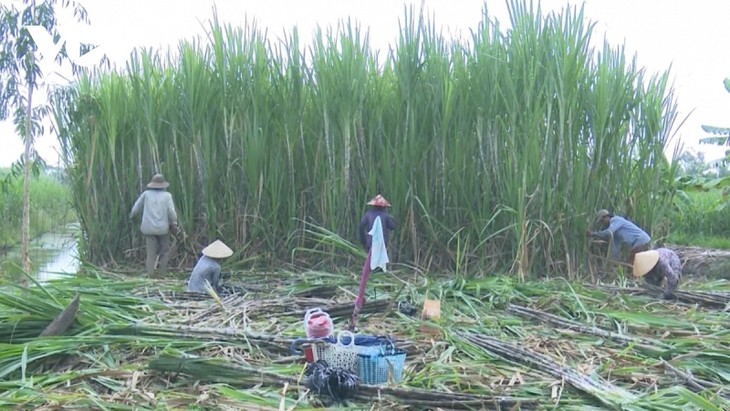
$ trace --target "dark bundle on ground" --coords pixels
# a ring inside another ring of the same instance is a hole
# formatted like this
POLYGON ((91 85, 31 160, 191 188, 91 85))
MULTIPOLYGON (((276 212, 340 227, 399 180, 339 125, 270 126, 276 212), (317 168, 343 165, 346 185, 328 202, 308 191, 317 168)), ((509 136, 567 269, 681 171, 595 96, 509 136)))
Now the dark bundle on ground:
POLYGON ((402 300, 398 302, 398 310, 402 313, 409 316, 413 316, 416 315, 417 311, 416 307, 411 303, 410 302, 405 300, 402 300))
POLYGON ((220 296, 228 296, 233 295, 244 294, 248 291, 243 287, 231 284, 227 284, 219 286, 217 291, 220 296))
POLYGON ((327 405, 336 402, 341 402, 347 399, 352 398, 356 395, 358 386, 358 376, 352 372, 340 367, 330 367, 328 363, 322 359, 316 362, 308 364, 305 371, 306 381, 306 386, 313 392, 327 405))

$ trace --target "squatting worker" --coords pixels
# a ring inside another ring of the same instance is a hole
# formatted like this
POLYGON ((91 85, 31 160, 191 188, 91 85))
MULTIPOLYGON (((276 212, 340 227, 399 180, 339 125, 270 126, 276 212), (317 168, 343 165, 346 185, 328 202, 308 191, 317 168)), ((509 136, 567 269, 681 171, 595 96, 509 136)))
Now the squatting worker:
POLYGON ((678 286, 682 273, 682 266, 680 258, 673 250, 665 248, 661 248, 654 250, 640 252, 635 255, 635 260, 633 264, 633 275, 638 278, 643 276, 646 282, 655 286, 661 286, 664 280, 666 280, 666 285, 663 291, 663 298, 667 299, 672 298, 678 286))
POLYGON ((220 282, 221 270, 221 263, 223 259, 230 257, 233 253, 231 249, 220 240, 216 240, 201 251, 203 255, 197 263, 193 270, 189 279, 187 288, 189 292, 206 293, 206 282, 210 284, 214 290, 218 291, 220 282))
POLYGON ((634 255, 640 252, 650 250, 650 245, 651 239, 649 235, 635 224, 625 218, 615 215, 604 209, 597 211, 596 221, 601 223, 606 228, 601 231, 595 232, 588 230, 586 236, 608 240, 613 240, 612 246, 613 246, 614 259, 618 262, 621 243, 627 245, 631 250, 629 262, 633 264, 634 255))
POLYGON ((169 185, 162 174, 156 174, 152 178, 145 191, 141 194, 132 207, 130 218, 133 218, 142 211, 142 216, 140 229, 146 240, 146 271, 150 276, 154 273, 156 260, 159 256, 159 272, 164 275, 167 269, 170 247, 170 229, 177 230, 177 216, 171 194, 165 190, 169 185))

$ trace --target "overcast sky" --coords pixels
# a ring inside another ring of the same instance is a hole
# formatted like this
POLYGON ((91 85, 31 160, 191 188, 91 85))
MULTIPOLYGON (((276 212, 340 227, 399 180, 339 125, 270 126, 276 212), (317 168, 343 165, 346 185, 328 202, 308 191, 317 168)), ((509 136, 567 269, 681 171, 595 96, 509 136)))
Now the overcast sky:
MULTIPOLYGON (((730 76, 730 54, 728 50, 727 19, 730 14, 730 0, 568 0, 541 0, 542 11, 559 10, 567 4, 580 5, 585 3, 586 18, 596 23, 593 39, 597 47, 605 36, 613 45, 624 44, 630 54, 637 54, 639 64, 651 72, 662 72, 670 67, 680 110, 680 119, 693 112, 678 132, 685 146, 696 146, 696 141, 705 134, 699 126, 703 124, 730 127, 730 94, 724 89, 723 79, 730 76)), ((268 28, 271 39, 293 26, 298 26, 302 40, 310 39, 315 26, 335 26, 340 18, 352 17, 370 30, 371 44, 375 47, 386 47, 396 40, 399 20, 403 17, 404 4, 421 5, 420 0, 127 0, 80 0, 89 12, 91 26, 61 26, 62 35, 101 45, 112 61, 122 66, 134 47, 160 47, 175 46, 179 40, 204 33, 201 24, 212 16, 212 6, 216 4, 221 21, 238 24, 247 19, 255 19, 261 28, 268 28)), ((481 18, 482 0, 424 0, 429 15, 435 15, 435 22, 447 33, 460 33, 465 36, 476 27, 481 18)), ((3 148, 0 152, 0 166, 7 166, 22 154, 22 144, 10 124, 6 122, 0 125, 3 148)), ((45 135, 38 143, 39 152, 52 164, 57 163, 55 138, 45 135)), ((508 19, 505 0, 485 0, 490 14, 506 24, 508 19)))

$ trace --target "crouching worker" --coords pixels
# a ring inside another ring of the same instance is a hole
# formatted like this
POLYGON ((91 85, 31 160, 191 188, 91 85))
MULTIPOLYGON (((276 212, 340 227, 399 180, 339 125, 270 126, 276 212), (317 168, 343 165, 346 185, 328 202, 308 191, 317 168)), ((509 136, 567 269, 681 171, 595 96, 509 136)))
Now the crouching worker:
POLYGON ((623 243, 631 249, 630 253, 629 263, 633 265, 634 257, 637 253, 651 249, 650 248, 651 237, 646 232, 630 221, 622 217, 615 215, 604 209, 597 211, 596 221, 600 223, 606 228, 602 231, 594 232, 590 230, 586 233, 588 237, 599 238, 613 242, 613 257, 615 261, 619 261, 620 253, 620 247, 623 243))
POLYGON ((633 275, 638 278, 643 276, 646 282, 652 285, 660 287, 665 279, 667 284, 663 292, 663 298, 668 299, 673 297, 681 278, 682 265, 679 256, 673 251, 666 248, 659 248, 659 249, 642 252, 636 254, 633 266, 633 275))
POLYGON ((206 282, 209 283, 214 290, 218 291, 220 283, 221 269, 221 264, 222 260, 229 257, 233 254, 232 250, 221 241, 217 240, 201 250, 203 255, 195 266, 189 279, 187 288, 189 292, 206 293, 206 282))

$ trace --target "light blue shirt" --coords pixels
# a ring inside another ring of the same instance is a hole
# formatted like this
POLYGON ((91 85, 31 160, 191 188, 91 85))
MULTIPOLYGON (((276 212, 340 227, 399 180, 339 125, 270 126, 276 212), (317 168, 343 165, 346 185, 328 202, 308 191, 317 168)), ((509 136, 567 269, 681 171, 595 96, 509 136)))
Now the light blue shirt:
POLYGON ((213 288, 216 289, 219 283, 221 270, 221 265, 216 260, 203 255, 194 268, 188 282, 188 292, 206 293, 205 286, 206 280, 210 283, 213 288))
POLYGON ((620 243, 628 245, 631 248, 648 244, 651 240, 649 235, 635 224, 620 216, 615 216, 610 219, 610 225, 604 230, 596 232, 592 236, 609 240, 613 238, 614 242, 613 247, 614 259, 619 260, 620 243))

